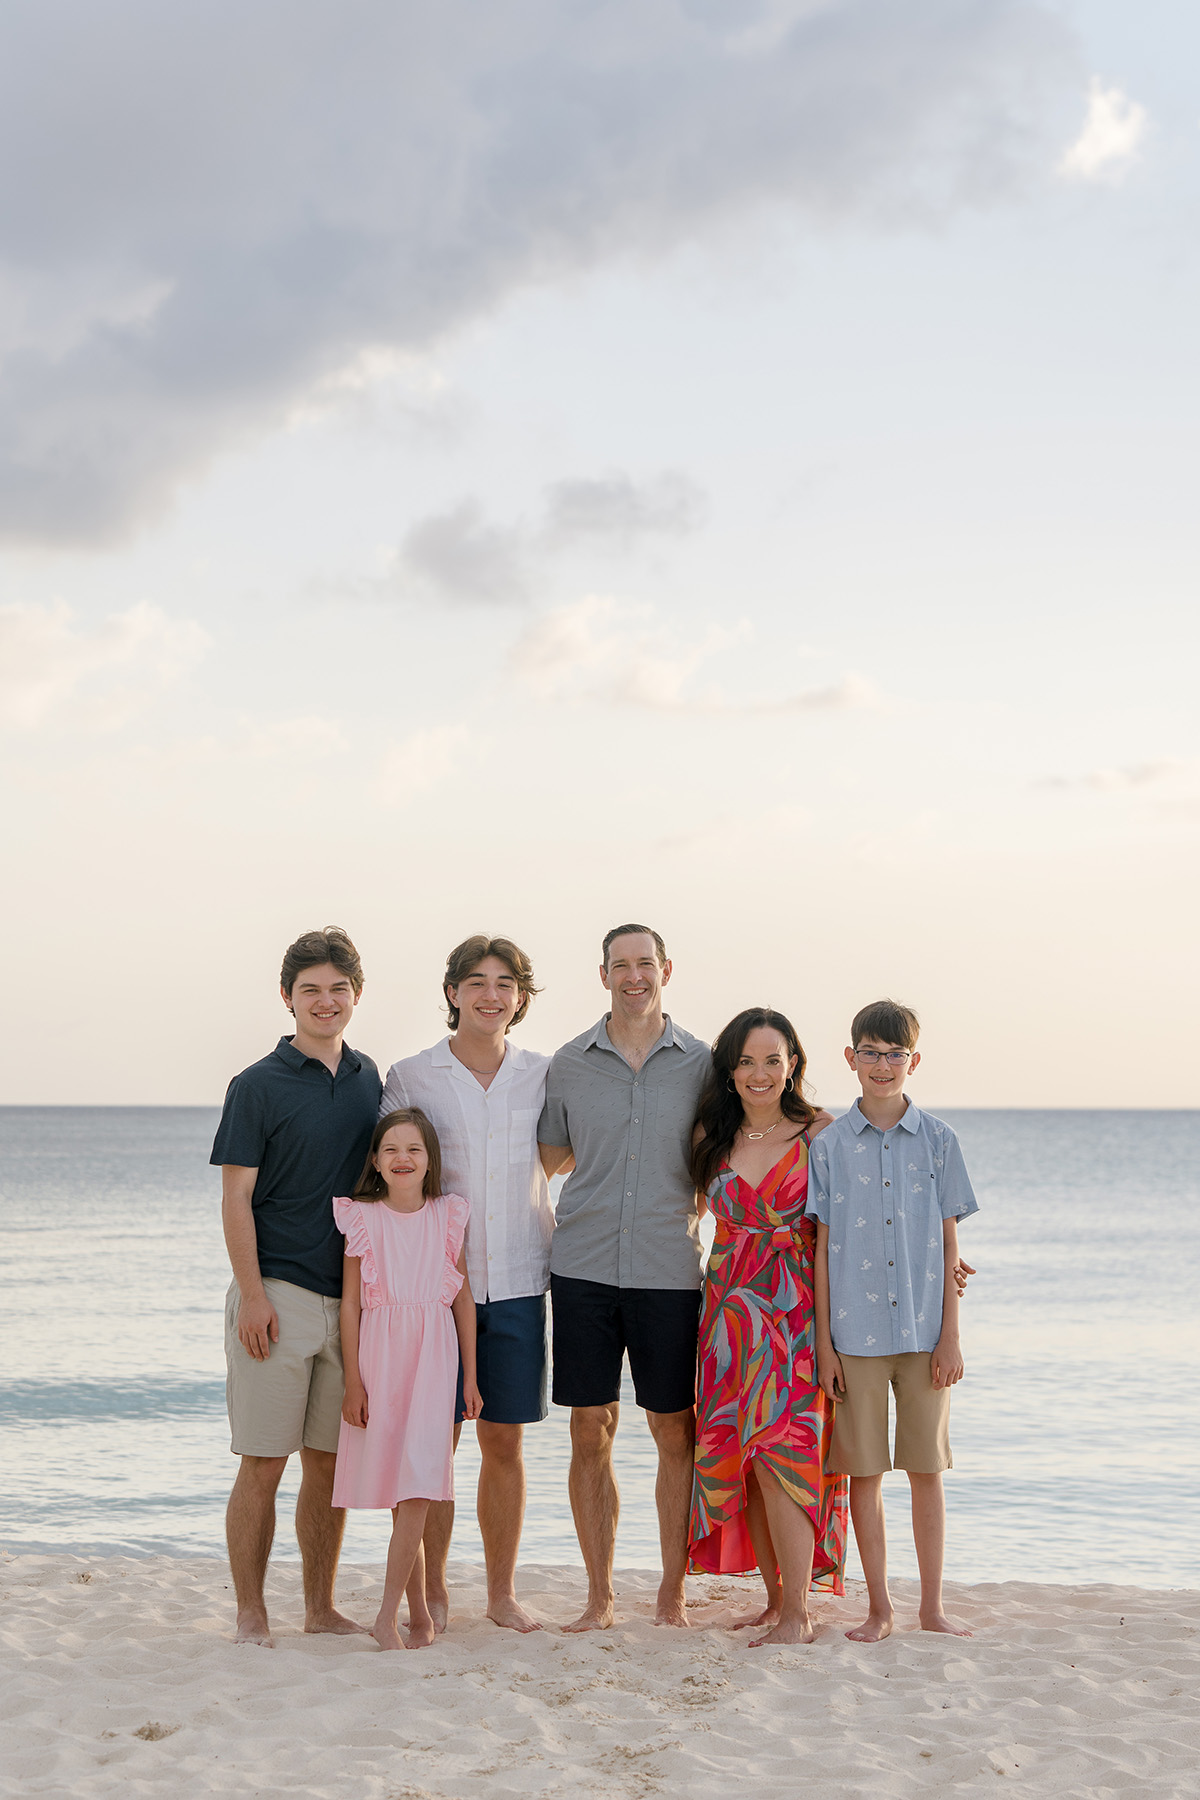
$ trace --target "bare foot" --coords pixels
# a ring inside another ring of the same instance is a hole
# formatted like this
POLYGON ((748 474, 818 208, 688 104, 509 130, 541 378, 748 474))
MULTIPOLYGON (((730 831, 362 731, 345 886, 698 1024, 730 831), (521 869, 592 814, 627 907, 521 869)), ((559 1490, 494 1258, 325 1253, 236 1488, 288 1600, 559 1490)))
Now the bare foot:
POLYGON ((750 1628, 756 1628, 761 1626, 770 1628, 778 1624, 780 1616, 780 1608, 779 1603, 769 1604, 757 1615, 751 1616, 737 1621, 727 1628, 734 1631, 750 1628))
POLYGON ((589 1603, 578 1619, 562 1627, 563 1632, 574 1633, 582 1633, 595 1630, 606 1630, 612 1627, 615 1610, 611 1599, 606 1602, 589 1603))
POLYGON ((405 1644, 394 1622, 377 1619, 370 1633, 383 1651, 395 1651, 405 1648, 405 1644))
POLYGON ((522 1608, 513 1595, 509 1595, 489 1602, 486 1616, 499 1626, 513 1629, 521 1633, 527 1633, 542 1629, 542 1625, 522 1608))
POLYGON ((429 1613, 435 1632, 439 1634, 444 1633, 447 1628, 449 1612, 448 1605, 448 1595, 444 1590, 439 1593, 427 1593, 426 1597, 429 1613))
POLYGON ((415 1625, 410 1626, 405 1647, 412 1650, 433 1645, 437 1634, 434 1621, 431 1616, 428 1620, 419 1622, 415 1625))
POLYGON ((812 1643, 817 1635, 817 1624, 806 1614, 780 1619, 779 1623, 761 1637, 751 1640, 750 1647, 754 1648, 771 1645, 804 1644, 812 1643))
POLYGON ((893 1630, 894 1616, 891 1612, 885 1615, 871 1612, 862 1625, 846 1632, 845 1635, 852 1641, 867 1643, 878 1642, 888 1637, 893 1630))
POLYGON ((973 1635, 971 1630, 948 1619, 941 1611, 926 1615, 922 1614, 920 1618, 920 1626, 922 1630, 968 1637, 973 1635))
POLYGON ((689 1628, 686 1607, 686 1601, 682 1587, 667 1588, 665 1586, 659 1590, 656 1608, 655 1625, 676 1628, 689 1628))
POLYGON ((306 1633, 326 1633, 340 1635, 367 1634, 369 1628, 354 1621, 332 1608, 325 1612, 308 1614, 306 1618, 304 1629, 306 1633))
POLYGON ((246 1609, 238 1612, 234 1642, 242 1644, 254 1644, 264 1647, 274 1648, 274 1641, 271 1634, 265 1609, 246 1609))

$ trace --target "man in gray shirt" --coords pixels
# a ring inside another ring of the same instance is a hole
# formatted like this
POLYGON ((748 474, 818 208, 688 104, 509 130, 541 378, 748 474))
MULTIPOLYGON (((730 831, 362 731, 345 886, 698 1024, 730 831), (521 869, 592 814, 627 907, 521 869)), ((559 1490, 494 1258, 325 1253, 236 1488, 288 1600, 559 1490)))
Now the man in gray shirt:
POLYGON ((663 1564, 655 1622, 686 1626, 684 1583, 693 1466, 695 1378, 701 1274, 696 1199, 689 1168, 692 1134, 711 1060, 708 1048, 662 1013, 662 991, 672 974, 662 937, 646 926, 626 923, 604 937, 600 978, 611 999, 611 1012, 553 1057, 538 1134, 546 1174, 572 1169, 559 1201, 551 1254, 554 1403, 572 1407, 571 1506, 589 1581, 587 1607, 567 1631, 606 1629, 614 1622, 612 1576, 619 1497, 612 1465, 623 1357, 628 1352, 637 1403, 644 1411, 660 1458, 656 1490, 663 1564))

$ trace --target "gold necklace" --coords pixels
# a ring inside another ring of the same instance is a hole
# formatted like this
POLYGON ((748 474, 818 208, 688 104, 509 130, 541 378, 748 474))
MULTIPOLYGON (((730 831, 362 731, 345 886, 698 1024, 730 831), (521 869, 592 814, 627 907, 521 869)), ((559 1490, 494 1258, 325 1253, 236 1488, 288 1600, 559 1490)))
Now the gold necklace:
POLYGON ((745 1125, 741 1127, 743 1134, 748 1141, 757 1141, 771 1134, 783 1120, 783 1114, 775 1121, 773 1125, 762 1131, 750 1131, 745 1125))

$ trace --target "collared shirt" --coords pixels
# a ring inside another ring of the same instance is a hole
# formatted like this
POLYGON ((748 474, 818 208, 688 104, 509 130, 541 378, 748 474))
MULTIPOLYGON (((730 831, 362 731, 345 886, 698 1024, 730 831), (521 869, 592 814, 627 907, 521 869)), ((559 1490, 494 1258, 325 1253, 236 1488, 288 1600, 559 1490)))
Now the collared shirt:
POLYGON ((281 1279, 325 1296, 341 1295, 344 1241, 333 1220, 332 1196, 350 1193, 360 1176, 377 1116, 381 1080, 373 1060, 345 1045, 335 1074, 317 1058, 307 1057, 285 1035, 272 1052, 232 1079, 209 1161, 258 1169, 252 1203, 261 1276, 281 1279))
POLYGON ((869 1123, 856 1101, 852 1109, 815 1137, 810 1152, 807 1212, 829 1227, 828 1254, 832 1339, 837 1352, 865 1356, 934 1350, 941 1334, 944 1278, 943 1220, 965 1218, 978 1210, 956 1135, 948 1125, 910 1103, 897 1124, 883 1131, 869 1123))
POLYGON ((691 1140, 701 1094, 712 1064, 707 1046, 666 1019, 662 1035, 636 1073, 611 1043, 605 1018, 557 1052, 552 1061, 538 1137, 542 1143, 571 1147, 576 1165, 559 1198, 551 1261, 554 1274, 621 1287, 685 1290, 700 1286, 700 1250, 694 1186, 689 1171, 691 1140))
POLYGON ((384 1087, 379 1116, 402 1107, 421 1107, 435 1126, 441 1147, 444 1191, 460 1194, 470 1202, 471 1214, 466 1238, 467 1268, 473 1296, 478 1302, 544 1294, 548 1286, 550 1246, 555 1217, 538 1151, 536 1135, 551 1058, 507 1043, 503 1063, 486 1089, 452 1053, 448 1036, 433 1047, 393 1064, 384 1087))

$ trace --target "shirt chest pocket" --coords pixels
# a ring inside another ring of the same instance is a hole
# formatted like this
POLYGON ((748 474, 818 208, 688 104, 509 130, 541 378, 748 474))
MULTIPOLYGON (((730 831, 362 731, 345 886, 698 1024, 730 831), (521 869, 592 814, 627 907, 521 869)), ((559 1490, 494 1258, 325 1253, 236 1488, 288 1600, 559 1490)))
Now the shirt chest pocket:
POLYGON ((540 1112, 537 1108, 527 1109, 513 1109, 510 1115, 509 1142, 509 1164, 527 1164, 537 1155, 536 1142, 536 1133, 540 1112))
POLYGON ((940 1205, 937 1174, 932 1170, 919 1168, 908 1172, 907 1192, 909 1208, 918 1220, 924 1217, 932 1218, 940 1215, 940 1205))

